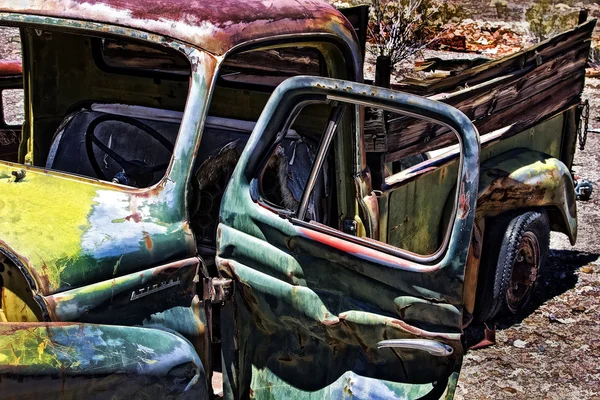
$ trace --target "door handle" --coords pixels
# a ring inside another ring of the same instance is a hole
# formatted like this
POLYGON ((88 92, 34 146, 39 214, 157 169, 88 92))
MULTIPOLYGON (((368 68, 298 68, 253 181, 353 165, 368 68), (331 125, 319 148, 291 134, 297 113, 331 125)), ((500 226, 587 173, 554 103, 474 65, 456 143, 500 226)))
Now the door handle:
POLYGON ((388 348, 395 348, 412 349, 426 351, 431 355, 440 357, 445 356, 450 356, 453 352, 453 348, 446 344, 437 341, 426 339, 394 339, 390 340, 384 340, 377 343, 377 349, 388 348))

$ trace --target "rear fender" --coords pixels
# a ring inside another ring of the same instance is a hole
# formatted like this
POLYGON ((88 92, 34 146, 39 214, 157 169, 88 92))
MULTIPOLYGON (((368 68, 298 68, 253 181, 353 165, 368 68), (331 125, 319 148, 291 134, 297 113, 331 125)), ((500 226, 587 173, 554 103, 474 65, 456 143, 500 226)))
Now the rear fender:
POLYGON ((477 205, 477 218, 487 218, 518 209, 546 208, 549 214, 553 230, 565 233, 574 245, 577 234, 577 223, 575 195, 572 177, 568 168, 559 160, 543 153, 524 149, 515 149, 488 160, 481 167, 480 184, 477 205))
POLYGON ((208 397, 204 371, 201 361, 193 347, 187 340, 173 333, 156 329, 102 325, 65 323, 0 323, 0 397, 17 398, 129 398, 163 398, 167 397, 204 399, 208 397))

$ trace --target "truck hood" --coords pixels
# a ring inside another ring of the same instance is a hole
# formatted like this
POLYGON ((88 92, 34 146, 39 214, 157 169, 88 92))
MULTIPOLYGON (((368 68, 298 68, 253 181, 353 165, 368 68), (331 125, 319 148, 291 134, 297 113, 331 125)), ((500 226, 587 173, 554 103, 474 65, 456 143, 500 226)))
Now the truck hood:
POLYGON ((168 224, 163 217, 172 214, 161 198, 160 188, 145 190, 129 190, 93 180, 16 164, 0 162, 0 251, 17 263, 31 283, 33 290, 42 295, 46 295, 136 271, 140 267, 189 256, 194 254, 193 237, 186 224, 168 224), (25 171, 25 176, 21 179, 16 178, 12 172, 25 171))

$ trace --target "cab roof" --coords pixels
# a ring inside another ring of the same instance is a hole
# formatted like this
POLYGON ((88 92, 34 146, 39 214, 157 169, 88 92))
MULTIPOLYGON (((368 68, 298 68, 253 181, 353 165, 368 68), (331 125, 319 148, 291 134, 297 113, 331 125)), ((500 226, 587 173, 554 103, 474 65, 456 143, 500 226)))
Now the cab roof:
POLYGON ((283 35, 303 33, 324 33, 333 34, 347 41, 356 41, 352 26, 340 12, 323 1, 317 0, 67 0, 0 0, 0 12, 6 12, 91 21, 141 30, 172 38, 201 48, 216 55, 222 55, 235 46, 249 41, 283 35))

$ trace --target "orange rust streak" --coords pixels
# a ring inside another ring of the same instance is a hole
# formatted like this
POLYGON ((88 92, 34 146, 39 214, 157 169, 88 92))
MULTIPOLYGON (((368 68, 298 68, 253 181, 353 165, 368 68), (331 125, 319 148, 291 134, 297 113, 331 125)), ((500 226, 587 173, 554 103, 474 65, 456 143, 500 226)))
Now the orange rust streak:
POLYGON ((9 76, 22 75, 22 65, 21 61, 17 60, 0 60, 0 76, 9 76))
POLYGON ((481 254, 483 243, 483 234, 485 226, 485 219, 482 218, 474 223, 473 237, 469 251, 465 270, 465 274, 463 295, 465 311, 471 314, 473 313, 475 304, 478 278, 481 254))
POLYGON ((153 242, 150 236, 147 232, 144 231, 143 234, 146 247, 151 251, 153 250, 153 242))
POLYGON ((441 264, 429 265, 423 265, 388 254, 370 248, 353 242, 334 237, 330 235, 301 227, 298 227, 299 231, 308 238, 339 250, 356 256, 360 258, 365 258, 374 262, 382 262, 401 269, 412 270, 418 272, 432 272, 441 269, 441 264))

